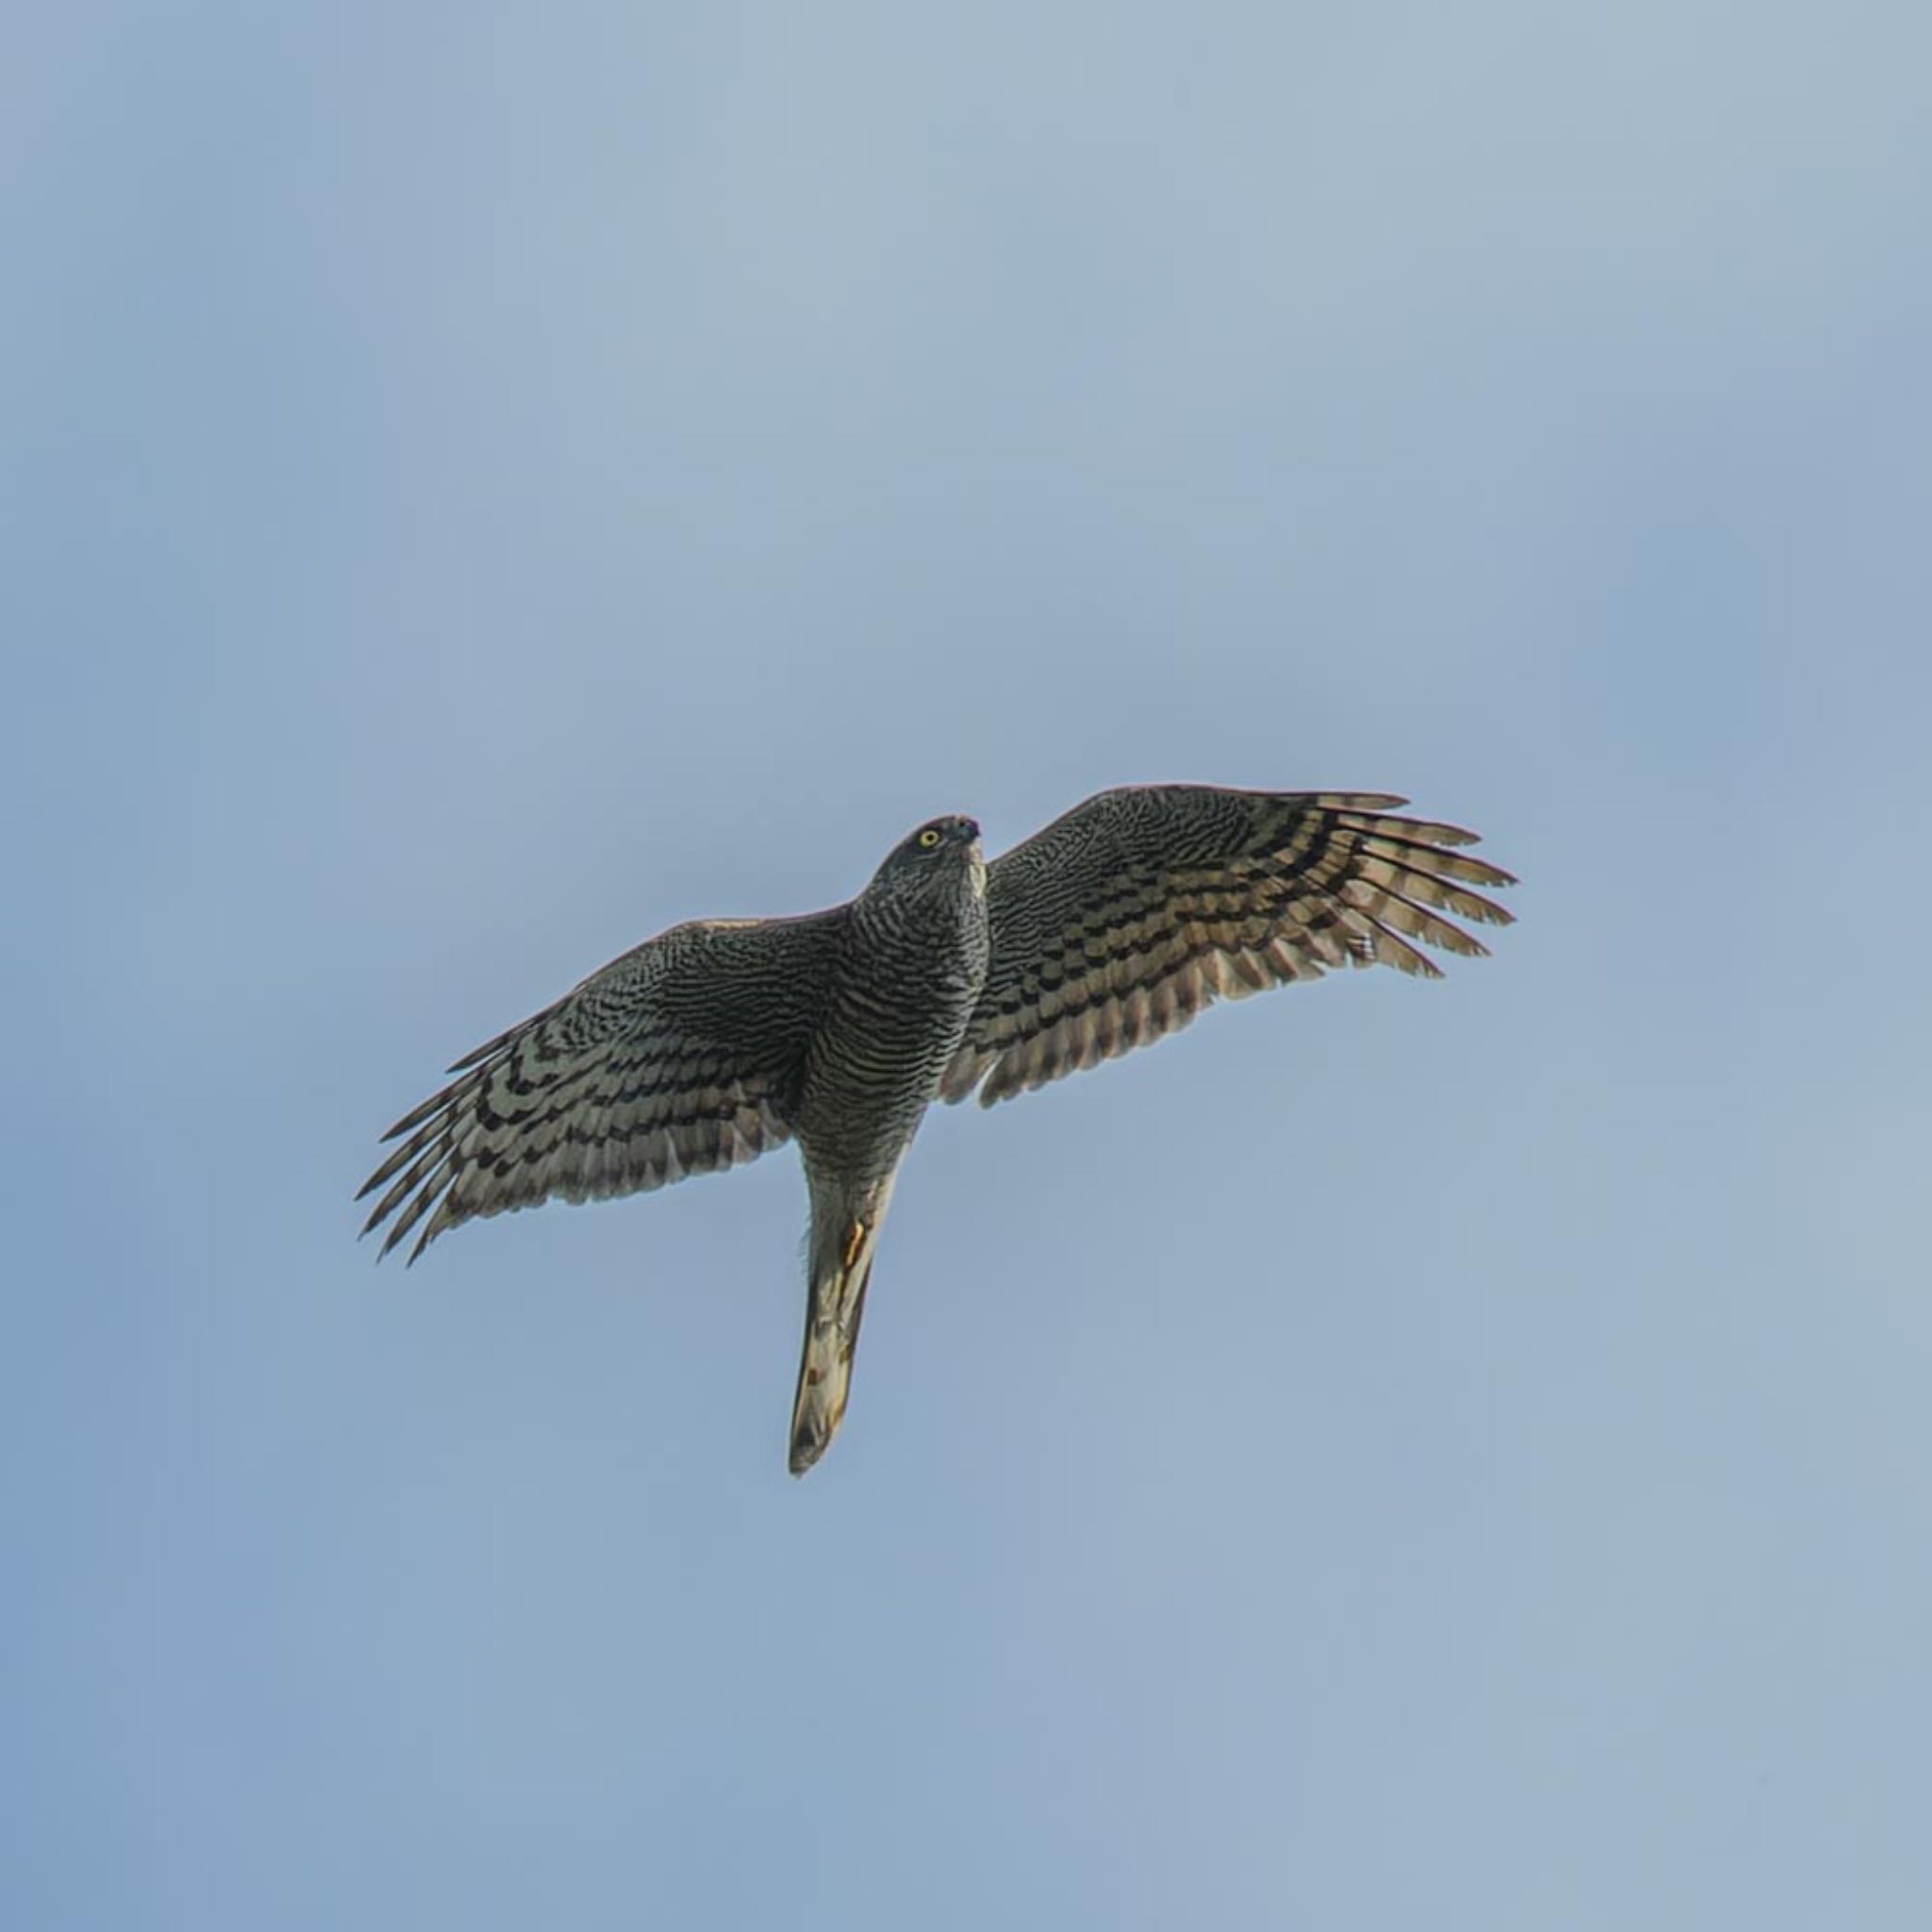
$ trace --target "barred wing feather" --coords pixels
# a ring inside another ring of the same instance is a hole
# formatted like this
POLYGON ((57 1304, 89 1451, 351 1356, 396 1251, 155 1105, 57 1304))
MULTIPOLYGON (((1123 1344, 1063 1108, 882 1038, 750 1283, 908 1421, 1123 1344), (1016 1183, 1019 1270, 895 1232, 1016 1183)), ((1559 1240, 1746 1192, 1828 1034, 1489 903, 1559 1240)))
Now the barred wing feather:
POLYGON ((427 1217, 408 1259, 449 1226, 555 1198, 578 1201, 644 1191, 749 1160, 790 1139, 804 1051, 833 973, 844 911, 841 908, 796 920, 698 922, 672 929, 614 960, 552 1006, 466 1056, 449 1070, 460 1076, 399 1120, 384 1138, 401 1142, 362 1187, 358 1199, 385 1188, 364 1225, 365 1234, 393 1218, 379 1252, 386 1255, 427 1217))
POLYGON ((987 1107, 1165 1036, 1218 997, 1235 998, 1344 966, 1391 965, 1407 974, 1440 976, 1421 944, 1465 957, 1487 950, 1450 918, 1506 924, 1512 915, 1473 889, 1510 886, 1512 875, 1456 849, 1474 842, 1474 835, 1455 826, 1393 815, 1407 801, 1381 793, 1268 793, 1193 786, 1152 786, 1101 791, 988 867, 992 957, 984 992, 940 1091, 951 1102, 975 1091, 987 1107))

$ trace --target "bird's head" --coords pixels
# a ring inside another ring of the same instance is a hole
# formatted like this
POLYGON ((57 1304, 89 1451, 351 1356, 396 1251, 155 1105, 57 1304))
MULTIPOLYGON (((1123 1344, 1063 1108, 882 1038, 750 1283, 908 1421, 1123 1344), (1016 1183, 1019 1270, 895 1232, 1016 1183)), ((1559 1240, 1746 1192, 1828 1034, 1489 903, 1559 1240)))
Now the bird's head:
POLYGON ((963 875, 976 896, 984 893, 985 868, 977 822, 964 815, 949 815, 927 822, 909 834, 888 856, 874 877, 873 888, 895 891, 957 891, 963 875))

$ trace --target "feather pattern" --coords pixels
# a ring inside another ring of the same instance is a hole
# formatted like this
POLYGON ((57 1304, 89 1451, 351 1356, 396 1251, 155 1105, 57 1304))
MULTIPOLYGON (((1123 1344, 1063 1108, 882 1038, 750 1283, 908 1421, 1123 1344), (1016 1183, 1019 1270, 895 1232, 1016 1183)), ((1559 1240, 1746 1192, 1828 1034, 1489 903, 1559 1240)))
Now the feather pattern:
POLYGON ((1505 924, 1512 915, 1473 888, 1507 888, 1512 875, 1455 849, 1474 842, 1474 835, 1452 825, 1392 815, 1407 800, 1383 793, 1264 793, 1193 786, 1149 786, 1102 791, 993 862, 987 873, 991 954, 982 995, 939 1092, 954 1103, 975 1091, 987 1107, 1166 1036, 1218 998, 1233 998, 1338 968, 1383 963, 1424 977, 1441 974, 1420 945, 1472 958, 1487 949, 1449 917, 1505 924))
POLYGON ((383 1138, 400 1142, 359 1191, 358 1199, 383 1188, 363 1232, 390 1224, 381 1250, 385 1255, 422 1224, 409 1260, 452 1225, 556 1198, 581 1201, 643 1191, 748 1161, 791 1137, 804 1063, 845 924, 843 908, 794 920, 697 922, 672 929, 608 964, 554 1005, 468 1054, 449 1070, 459 1076, 397 1122, 383 1138))

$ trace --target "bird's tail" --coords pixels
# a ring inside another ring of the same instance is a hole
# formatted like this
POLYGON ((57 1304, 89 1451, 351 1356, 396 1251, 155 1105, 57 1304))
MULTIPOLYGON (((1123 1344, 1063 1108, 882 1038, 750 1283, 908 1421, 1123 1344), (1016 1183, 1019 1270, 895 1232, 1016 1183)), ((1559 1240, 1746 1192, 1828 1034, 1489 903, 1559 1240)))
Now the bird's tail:
POLYGON ((889 1185, 860 1191, 831 1186, 813 1185, 809 1260, 809 1296, 791 1435, 790 1470, 801 1475, 818 1461, 840 1425, 846 1407, 855 1354, 876 1240, 891 1191, 889 1185))

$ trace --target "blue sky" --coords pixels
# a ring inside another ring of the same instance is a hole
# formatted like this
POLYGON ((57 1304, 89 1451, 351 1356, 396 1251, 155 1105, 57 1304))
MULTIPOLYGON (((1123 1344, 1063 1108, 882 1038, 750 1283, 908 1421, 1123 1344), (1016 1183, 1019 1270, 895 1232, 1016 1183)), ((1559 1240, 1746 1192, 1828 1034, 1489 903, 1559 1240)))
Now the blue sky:
POLYGON ((10 673, 8 1344, 0 1362, 0 1912, 28 1927, 815 1926, 1918 1927, 1932 1887, 1924 1821, 1932 1718, 1932 1284, 1924 1257, 1927 664, 1932 19, 1919 7, 553 7, 42 9, 11 36, 0 122, 10 295, 0 314, 0 601, 10 673), (386 1126, 456 1056, 678 918, 808 908, 848 895, 913 823, 965 808, 999 849, 1101 785, 1153 778, 1396 790, 1486 834, 1523 922, 1438 986, 1362 974, 1209 1015, 1182 1040, 995 1111, 935 1115, 901 1178, 844 1433, 808 1482, 784 1474, 805 1200, 792 1157, 638 1201, 503 1219, 378 1272, 349 1201, 386 1126))

